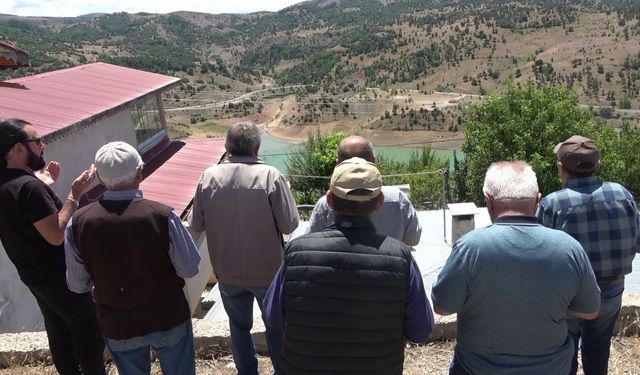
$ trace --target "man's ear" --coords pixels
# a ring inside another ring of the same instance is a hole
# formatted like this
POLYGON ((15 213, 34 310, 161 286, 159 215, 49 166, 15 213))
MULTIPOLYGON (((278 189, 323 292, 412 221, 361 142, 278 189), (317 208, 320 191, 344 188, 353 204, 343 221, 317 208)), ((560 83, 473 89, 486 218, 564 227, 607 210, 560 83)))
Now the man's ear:
POLYGON ((138 182, 142 182, 143 178, 142 169, 143 169, 141 166, 137 168, 136 175, 136 179, 138 182))
POLYGON ((16 152, 16 147, 17 143, 12 146, 11 147, 3 157, 3 159, 7 161, 7 162, 12 158, 13 158, 16 152))
POLYGON ((334 209, 334 205, 333 194, 329 189, 326 194, 326 197, 327 203, 332 210, 334 209))
POLYGON ((27 146, 21 142, 17 142, 11 147, 5 156, 5 160, 9 160, 10 158, 14 158, 20 154, 25 152, 27 146))
POLYGON ((106 185, 100 177, 99 173, 96 170, 95 176, 100 184, 104 186, 105 188, 106 186, 106 185))
POLYGON ((483 192, 484 200, 488 210, 491 210, 493 207, 493 198, 490 194, 483 192))
POLYGON ((599 159, 594 169, 594 174, 598 172, 601 169, 602 165, 602 161, 600 160, 599 159))
POLYGON ((384 203, 384 194, 381 192, 376 198, 375 211, 373 212, 377 212, 380 208, 381 209, 384 203))
POLYGON ((542 195, 539 191, 536 196, 535 202, 534 205, 534 212, 536 212, 540 201, 542 197, 542 195))
POLYGON ((557 167, 559 176, 563 182, 563 184, 567 182, 570 177, 570 175, 568 171, 567 171, 562 162, 558 161, 557 162, 557 167))

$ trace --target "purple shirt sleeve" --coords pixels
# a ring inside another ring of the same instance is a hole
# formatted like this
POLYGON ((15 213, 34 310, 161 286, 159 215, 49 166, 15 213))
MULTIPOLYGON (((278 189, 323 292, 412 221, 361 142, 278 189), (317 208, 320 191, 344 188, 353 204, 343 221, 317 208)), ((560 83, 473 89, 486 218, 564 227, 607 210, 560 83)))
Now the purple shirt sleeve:
POLYGON ((640 213, 635 205, 635 202, 631 202, 633 203, 633 207, 636 213, 636 217, 637 221, 636 226, 636 253, 640 253, 640 213))
POLYGON ((271 283, 267 291, 263 301, 263 319, 270 329, 282 336, 284 332, 284 290, 283 286, 284 282, 284 264, 281 264, 280 268, 271 283))
POLYGON ((408 290, 405 310, 404 333, 406 339, 412 342, 421 343, 426 342, 432 331, 434 320, 432 309, 426 295, 421 273, 416 262, 412 258, 410 269, 408 290))

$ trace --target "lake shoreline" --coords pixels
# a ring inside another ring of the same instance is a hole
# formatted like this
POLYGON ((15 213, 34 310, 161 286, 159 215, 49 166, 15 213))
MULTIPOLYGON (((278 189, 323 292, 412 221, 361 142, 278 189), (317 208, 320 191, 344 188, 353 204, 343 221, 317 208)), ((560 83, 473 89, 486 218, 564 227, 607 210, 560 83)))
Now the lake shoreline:
MULTIPOLYGON (((411 148, 419 148, 425 146, 430 146, 435 150, 460 151, 464 140, 464 136, 462 132, 457 133, 416 130, 412 131, 378 130, 360 129, 354 132, 345 130, 330 129, 326 130, 320 129, 321 133, 327 133, 335 131, 344 131, 348 133, 360 135, 369 140, 376 146, 411 148)), ((273 138, 283 142, 294 144, 302 143, 306 141, 310 133, 316 131, 316 126, 277 126, 264 128, 265 133, 273 138)))

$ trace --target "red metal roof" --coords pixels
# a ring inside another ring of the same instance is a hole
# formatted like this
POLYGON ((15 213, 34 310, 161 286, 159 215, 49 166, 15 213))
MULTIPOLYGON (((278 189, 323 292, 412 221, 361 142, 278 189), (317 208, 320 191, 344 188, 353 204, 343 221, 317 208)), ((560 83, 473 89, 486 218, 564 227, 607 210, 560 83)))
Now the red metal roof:
POLYGON ((143 181, 140 186, 145 198, 152 199, 173 207, 175 212, 181 216, 188 207, 193 197, 201 176, 205 169, 212 165, 217 164, 225 151, 224 138, 214 138, 200 141, 173 141, 158 155, 145 164, 144 171, 150 174, 143 181))
POLYGON ((61 70, 0 82, 0 119, 19 118, 31 123, 42 136, 85 121, 90 121, 136 99, 151 93, 168 88, 179 83, 179 78, 103 63, 92 63, 61 70))

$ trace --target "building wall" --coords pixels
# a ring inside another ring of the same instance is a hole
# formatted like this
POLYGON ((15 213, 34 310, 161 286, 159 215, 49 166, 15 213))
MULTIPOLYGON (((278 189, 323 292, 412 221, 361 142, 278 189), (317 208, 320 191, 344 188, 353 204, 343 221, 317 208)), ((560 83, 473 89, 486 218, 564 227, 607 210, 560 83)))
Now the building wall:
POLYGON ((71 184, 94 160, 96 151, 103 145, 112 141, 124 141, 136 147, 137 143, 129 110, 125 110, 115 114, 96 123, 54 140, 47 144, 44 153, 45 161, 58 161, 61 166, 61 173, 57 182, 53 189, 61 199, 65 199, 69 193, 71 184))
POLYGON ((8 301, 9 303, 0 314, 0 333, 11 333, 25 331, 37 331, 44 330, 43 319, 35 300, 29 290, 21 281, 13 264, 9 259, 2 245, 0 243, 0 301, 8 301))

